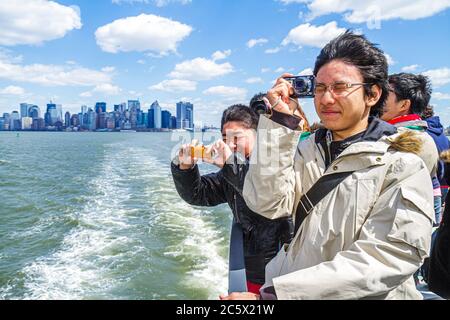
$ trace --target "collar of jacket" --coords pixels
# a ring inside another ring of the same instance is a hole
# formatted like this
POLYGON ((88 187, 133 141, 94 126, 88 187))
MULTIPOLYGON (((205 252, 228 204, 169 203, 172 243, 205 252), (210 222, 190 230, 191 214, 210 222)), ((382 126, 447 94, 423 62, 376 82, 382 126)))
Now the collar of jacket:
MULTIPOLYGON (((395 126, 391 125, 386 122, 374 117, 369 117, 369 123, 367 130, 354 136, 348 138, 342 141, 343 147, 341 152, 327 169, 326 173, 334 173, 350 171, 355 171, 375 165, 380 165, 384 164, 384 159, 379 155, 386 153, 390 145, 387 141, 380 141, 384 137, 390 136, 398 132, 395 126), (351 162, 341 161, 344 157, 356 154, 361 154, 366 153, 364 157, 353 158, 351 162)), ((327 129, 320 129, 316 131, 315 138, 315 143, 323 145, 323 141, 326 141, 327 129)))
POLYGON ((420 115, 414 114, 411 114, 407 115, 394 118, 387 122, 397 127, 409 127, 412 129, 416 129, 417 131, 416 127, 418 127, 422 129, 422 130, 426 130, 428 127, 428 123, 419 116, 420 115))

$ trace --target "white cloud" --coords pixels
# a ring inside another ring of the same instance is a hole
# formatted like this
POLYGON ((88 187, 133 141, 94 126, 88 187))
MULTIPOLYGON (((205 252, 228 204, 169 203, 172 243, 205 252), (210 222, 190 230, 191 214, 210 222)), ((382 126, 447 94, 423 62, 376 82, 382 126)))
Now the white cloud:
POLYGON ((171 2, 179 2, 184 5, 185 4, 191 3, 191 0, 154 0, 156 5, 156 6, 161 7, 166 5, 170 3, 171 2))
POLYGON ((217 61, 225 59, 230 56, 232 51, 230 50, 227 50, 223 51, 217 51, 213 53, 212 58, 213 61, 217 61))
POLYGON ((282 41, 282 45, 285 46, 292 43, 298 46, 302 46, 304 45, 316 47, 321 48, 327 44, 331 40, 335 38, 347 30, 344 28, 338 28, 335 20, 324 25, 318 26, 312 25, 308 23, 302 24, 291 30, 286 38, 282 41))
POLYGON ((150 90, 155 90, 169 92, 174 92, 195 91, 197 88, 197 82, 188 80, 171 79, 173 80, 165 80, 161 82, 160 83, 149 87, 150 90))
POLYGON ((115 67, 111 66, 108 66, 104 67, 100 70, 106 73, 111 73, 115 71, 116 69, 115 67))
POLYGON ((28 44, 34 45, 64 37, 70 31, 74 29, 80 29, 82 26, 80 15, 79 8, 75 6, 64 6, 53 1, 41 0, 9 0, 7 1, 0 1, 0 45, 10 46, 28 44))
POLYGON ((313 70, 312 68, 308 68, 303 70, 297 75, 313 75, 313 70))
POLYGON ((283 73, 287 70, 285 68, 281 67, 277 68, 275 71, 274 69, 274 73, 283 73))
POLYGON ((381 2, 377 0, 367 0, 363 1, 357 0, 310 0, 308 6, 311 12, 310 17, 311 19, 316 17, 333 13, 343 13, 346 20, 351 23, 364 23, 370 21, 376 21, 396 19, 413 20, 432 16, 450 7, 450 0, 436 0, 432 1, 426 0, 417 0, 413 1, 407 0, 393 0, 386 2, 381 2))
POLYGON ((113 85, 109 83, 104 83, 96 86, 93 90, 81 93, 80 96, 83 97, 92 97, 94 93, 98 93, 102 94, 106 96, 112 96, 119 95, 122 91, 122 89, 117 86, 113 85))
POLYGON ((246 89, 236 87, 220 86, 214 86, 216 87, 211 87, 203 92, 203 94, 208 95, 212 95, 221 97, 226 99, 227 100, 236 100, 241 101, 246 99, 247 91, 246 89))
POLYGON ((15 81, 31 83, 50 86, 94 86, 111 82, 112 76, 110 72, 99 71, 78 66, 64 65, 51 65, 37 64, 25 65, 13 62, 6 58, 5 59, 0 56, 0 78, 15 81))
POLYGON ((246 79, 246 81, 245 82, 249 84, 258 84, 256 83, 262 84, 264 83, 263 79, 259 77, 253 77, 246 79))
POLYGON ((450 68, 441 68, 439 69, 435 69, 424 72, 422 74, 428 77, 429 77, 432 82, 433 86, 438 87, 445 85, 449 83, 450 83, 450 68))
POLYGON ((420 65, 415 64, 414 65, 406 66, 401 69, 401 71, 406 72, 412 72, 416 71, 419 66, 420 65))
POLYGON ((91 95, 93 95, 91 91, 86 91, 88 92, 84 92, 80 94, 80 97, 88 98, 93 96, 91 95))
POLYGON ((268 39, 262 38, 258 38, 260 39, 251 39, 247 42, 247 46, 248 48, 252 48, 258 45, 264 45, 262 44, 268 43, 268 39))
POLYGON ((137 60, 138 65, 139 64, 143 64, 142 65, 146 64, 146 61, 142 59, 141 59, 137 60))
POLYGON ((432 96, 434 99, 441 100, 450 100, 450 94, 446 93, 436 92, 432 94, 432 96))
POLYGON ((98 28, 95 33, 97 43, 103 51, 111 53, 138 51, 139 52, 147 52, 154 53, 158 55, 166 55, 171 52, 175 52, 179 43, 188 36, 189 36, 193 29, 191 26, 166 18, 154 15, 142 14, 138 16, 124 18, 113 21, 113 22, 98 28))
POLYGON ((266 73, 271 71, 271 69, 269 68, 262 68, 261 71, 261 73, 266 73))
POLYGON ((277 53, 282 49, 279 47, 275 47, 277 48, 273 48, 265 50, 265 53, 268 54, 273 54, 277 53))
POLYGON ((122 89, 121 89, 117 86, 107 83, 102 84, 98 85, 93 89, 93 92, 102 93, 108 95, 117 95, 122 92, 122 89))
MULTIPOLYGON (((172 2, 178 2, 184 5, 185 4, 191 3, 191 0, 153 0, 153 1, 157 7, 162 7, 167 5, 172 2)), ((124 4, 122 3, 128 4, 141 3, 145 3, 145 4, 149 3, 149 0, 112 0, 112 3, 119 4, 124 4)))
POLYGON ((10 85, 12 86, 8 86, 2 89, 0 89, 0 94, 5 95, 21 95, 25 94, 25 90, 21 87, 15 86, 10 85))
POLYGON ((208 80, 228 74, 235 71, 233 67, 230 63, 219 64, 211 60, 203 58, 194 58, 196 59, 185 61, 176 65, 175 68, 169 75, 172 78, 181 79, 196 80, 208 80))
POLYGON ((391 66, 396 64, 396 62, 389 54, 385 53, 385 54, 387 61, 388 65, 391 66))

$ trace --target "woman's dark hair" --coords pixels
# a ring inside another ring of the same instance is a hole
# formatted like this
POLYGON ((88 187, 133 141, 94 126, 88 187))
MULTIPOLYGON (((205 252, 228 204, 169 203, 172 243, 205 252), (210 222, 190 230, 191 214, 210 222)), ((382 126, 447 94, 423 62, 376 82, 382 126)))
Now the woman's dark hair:
POLYGON ((408 73, 400 73, 389 76, 389 83, 394 92, 396 96, 397 101, 402 100, 410 100, 411 104, 410 113, 417 114, 423 113, 429 104, 431 98, 432 90, 431 83, 429 79, 425 76, 408 73))
POLYGON ((322 67, 333 60, 340 60, 358 68, 363 78, 364 83, 368 83, 364 87, 365 95, 370 96, 374 95, 371 89, 373 85, 379 86, 382 91, 380 98, 376 104, 371 109, 371 115, 379 115, 387 99, 388 93, 388 66, 387 59, 383 51, 374 44, 367 40, 364 35, 357 35, 348 30, 330 42, 322 49, 316 60, 314 71, 315 77, 322 67))
POLYGON ((259 115, 247 106, 242 104, 238 104, 228 107, 223 113, 221 123, 221 131, 226 123, 231 121, 242 122, 249 129, 257 129, 259 119, 259 115))

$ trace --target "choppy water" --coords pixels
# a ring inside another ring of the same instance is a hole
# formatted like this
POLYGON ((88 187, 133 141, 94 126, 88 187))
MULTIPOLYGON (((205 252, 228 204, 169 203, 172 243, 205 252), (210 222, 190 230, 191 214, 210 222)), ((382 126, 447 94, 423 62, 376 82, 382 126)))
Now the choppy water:
MULTIPOLYGON (((227 263, 229 232, 231 213, 226 205, 213 208, 192 207, 183 202, 176 193, 170 173, 170 152, 177 142, 167 133, 22 133, 0 132, 0 299, 215 299, 227 290, 227 263)), ((203 172, 215 169, 210 167, 203 167, 203 172)))

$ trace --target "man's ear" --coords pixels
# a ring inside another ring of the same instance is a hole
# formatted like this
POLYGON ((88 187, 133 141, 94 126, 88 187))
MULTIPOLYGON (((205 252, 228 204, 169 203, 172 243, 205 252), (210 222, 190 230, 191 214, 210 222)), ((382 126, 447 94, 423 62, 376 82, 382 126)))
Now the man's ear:
POLYGON ((410 114, 411 102, 411 100, 407 99, 406 99, 402 101, 402 106, 401 104, 400 110, 406 114, 410 114))
POLYGON ((366 97, 366 101, 367 105, 371 108, 376 105, 376 104, 379 100, 382 94, 382 89, 377 85, 372 85, 371 89, 371 93, 366 97))

